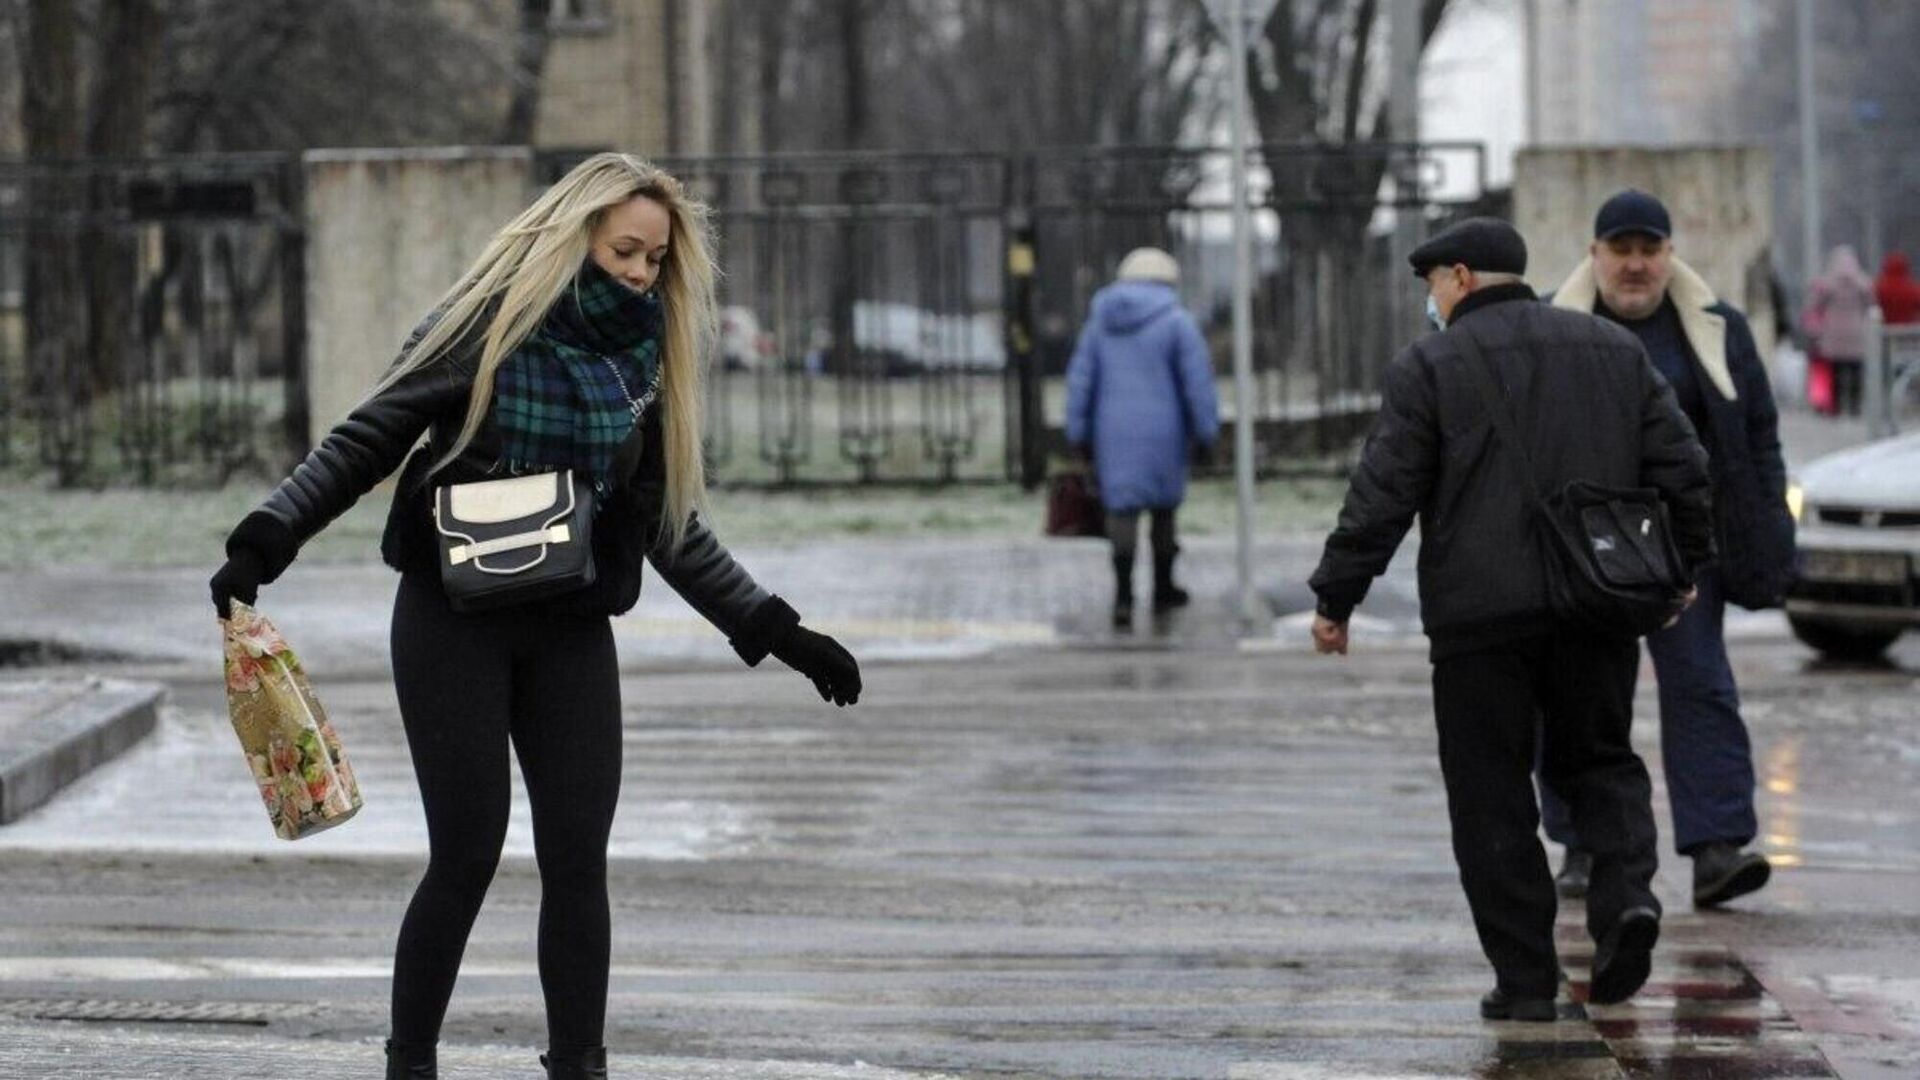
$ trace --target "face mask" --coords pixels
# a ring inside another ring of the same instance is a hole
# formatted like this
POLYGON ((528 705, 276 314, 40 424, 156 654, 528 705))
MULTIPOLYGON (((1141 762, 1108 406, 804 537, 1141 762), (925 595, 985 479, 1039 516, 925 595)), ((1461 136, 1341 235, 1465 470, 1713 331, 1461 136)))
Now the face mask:
POLYGON ((1427 319, 1435 330, 1444 330, 1447 322, 1440 312, 1437 301, 1430 292, 1426 297, 1425 312, 1427 319))

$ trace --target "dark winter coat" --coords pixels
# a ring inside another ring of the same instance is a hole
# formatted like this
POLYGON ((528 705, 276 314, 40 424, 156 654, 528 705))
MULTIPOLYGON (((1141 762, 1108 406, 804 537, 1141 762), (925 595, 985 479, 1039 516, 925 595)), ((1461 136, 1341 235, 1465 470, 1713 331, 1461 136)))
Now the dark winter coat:
MULTIPOLYGON (((382 542, 382 558, 397 570, 438 579, 439 552, 432 517, 432 489, 439 484, 488 478, 500 459, 500 440, 490 417, 455 461, 429 478, 429 467, 455 439, 464 420, 478 362, 478 337, 471 338, 402 378, 353 410, 227 538, 227 552, 250 548, 264 563, 264 582, 272 582, 291 563, 300 546, 401 465, 423 433, 429 437, 407 462, 397 483, 382 542)), ((723 632, 747 663, 757 663, 798 617, 784 602, 761 589, 697 517, 677 545, 664 541, 661 520, 665 486, 663 435, 658 409, 651 409, 622 451, 624 461, 639 460, 596 510, 593 533, 596 582, 585 589, 535 603, 540 609, 606 617, 629 610, 639 597, 643 563, 648 561, 694 609, 723 632)), ((416 328, 401 351, 403 357, 433 324, 433 315, 416 328)))
POLYGON ((1554 631, 1542 557, 1515 462, 1494 431, 1480 387, 1456 341, 1470 329, 1504 391, 1542 491, 1552 491, 1577 478, 1608 486, 1656 488, 1668 504, 1681 557, 1691 569, 1712 558, 1712 529, 1706 454, 1668 387, 1629 331, 1592 316, 1560 311, 1538 302, 1528 287, 1517 284, 1484 288, 1459 302, 1447 330, 1425 336, 1399 353, 1386 372, 1381 408, 1354 475, 1336 528, 1310 581, 1323 615, 1343 622, 1387 565, 1416 516, 1421 526, 1418 572, 1423 621, 1437 659, 1554 631))
MULTIPOLYGON (((1699 434, 1709 453, 1719 559, 1717 569, 1728 601, 1755 610, 1781 606, 1795 573, 1795 526, 1786 499, 1786 471, 1778 431, 1778 415, 1767 370, 1743 313, 1717 299, 1698 273, 1676 258, 1668 295, 1679 314, 1694 371, 1705 399, 1708 422, 1699 434)), ((1589 259, 1552 296, 1555 308, 1593 312, 1599 294, 1589 259)))

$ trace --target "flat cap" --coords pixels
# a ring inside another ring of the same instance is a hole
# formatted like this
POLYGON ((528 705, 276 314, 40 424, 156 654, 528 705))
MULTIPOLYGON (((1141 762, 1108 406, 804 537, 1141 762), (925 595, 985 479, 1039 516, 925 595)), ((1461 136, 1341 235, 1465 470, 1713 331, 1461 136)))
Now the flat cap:
POLYGON ((1435 267, 1462 264, 1477 272, 1524 274, 1527 261, 1527 250, 1523 237, 1510 223, 1494 217, 1475 217, 1465 219, 1447 227, 1414 249, 1407 258, 1416 277, 1424 277, 1435 267))

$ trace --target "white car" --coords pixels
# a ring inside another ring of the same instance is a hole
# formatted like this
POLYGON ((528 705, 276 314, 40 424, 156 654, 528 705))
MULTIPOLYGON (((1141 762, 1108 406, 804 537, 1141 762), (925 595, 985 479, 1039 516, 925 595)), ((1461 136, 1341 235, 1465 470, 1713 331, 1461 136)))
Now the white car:
POLYGON ((1802 577, 1790 593, 1785 607, 1793 632, 1805 645, 1834 658, 1867 659, 1880 655, 1909 628, 1920 626, 1920 495, 1920 434, 1907 434, 1822 457, 1804 470, 1788 493, 1797 521, 1802 577))

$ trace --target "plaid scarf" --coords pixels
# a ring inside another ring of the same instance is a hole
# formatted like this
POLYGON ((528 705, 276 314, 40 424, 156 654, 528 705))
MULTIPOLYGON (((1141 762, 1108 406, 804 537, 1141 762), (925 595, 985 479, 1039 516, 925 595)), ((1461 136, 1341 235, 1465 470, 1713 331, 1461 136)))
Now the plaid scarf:
POLYGON ((634 291, 589 259, 537 329, 498 367, 492 418, 502 440, 502 457, 512 473, 572 468, 588 476, 601 496, 608 488, 615 454, 658 393, 661 371, 659 348, 662 313, 659 297, 634 291))

